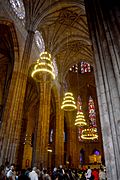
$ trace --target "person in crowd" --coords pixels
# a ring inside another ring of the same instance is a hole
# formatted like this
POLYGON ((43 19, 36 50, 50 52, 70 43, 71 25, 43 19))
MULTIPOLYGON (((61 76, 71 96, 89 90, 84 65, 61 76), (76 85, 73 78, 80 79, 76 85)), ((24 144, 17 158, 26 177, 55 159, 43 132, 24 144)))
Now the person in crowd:
POLYGON ((25 174, 25 170, 23 169, 22 168, 21 173, 18 177, 18 180, 30 180, 28 176, 26 175, 25 174))
POLYGON ((63 168, 61 164, 59 167, 60 169, 60 171, 63 175, 65 173, 63 168))
POLYGON ((81 168, 82 171, 87 171, 87 170, 86 166, 82 165, 81 168))
POLYGON ((10 169, 7 173, 7 178, 10 180, 15 180, 15 178, 16 174, 14 165, 11 165, 10 169))
POLYGON ((69 169, 68 172, 70 179, 70 180, 74 180, 74 179, 72 175, 72 171, 73 170, 69 169))
POLYGON ((0 180, 5 180, 5 172, 4 167, 5 166, 1 165, 0 170, 0 180))
POLYGON ((57 168, 55 167, 53 170, 52 176, 52 180, 56 180, 58 176, 57 168))
POLYGON ((99 175, 99 180, 105 180, 106 178, 106 173, 105 173, 103 168, 100 168, 99 175))
POLYGON ((58 169, 58 180, 63 180, 64 170, 62 167, 62 165, 60 165, 58 169))
POLYGON ((29 173, 33 170, 30 168, 29 168, 25 171, 25 175, 28 177, 29 177, 29 173))
POLYGON ((93 172, 92 170, 92 175, 94 178, 94 180, 99 180, 99 174, 96 168, 94 168, 93 172))
POLYGON ((89 180, 91 178, 92 170, 91 171, 90 167, 89 165, 87 171, 86 176, 86 180, 89 180))
POLYGON ((73 176, 71 176, 73 180, 77 179, 76 178, 75 175, 75 171, 76 170, 72 169, 71 175, 73 176))
POLYGON ((51 180, 51 178, 49 174, 47 173, 47 169, 44 169, 43 172, 44 173, 42 179, 45 180, 51 180))
POLYGON ((41 176, 41 172, 38 168, 36 171, 36 172, 38 175, 38 179, 40 180, 41 176))
POLYGON ((83 171, 81 177, 81 179, 79 180, 86 180, 86 178, 85 173, 87 172, 83 171))
POLYGON ((10 170, 9 163, 7 160, 5 163, 5 174, 6 176, 9 170, 10 170))
POLYGON ((43 170, 39 170, 39 174, 38 175, 38 171, 37 169, 38 179, 41 180, 42 180, 42 177, 44 173, 43 174, 43 170))
POLYGON ((63 179, 66 180, 70 180, 70 177, 67 169, 66 168, 64 172, 65 172, 63 175, 63 179))
POLYGON ((29 176, 30 180, 38 180, 38 174, 36 173, 37 169, 36 167, 33 167, 32 172, 29 173, 29 176))

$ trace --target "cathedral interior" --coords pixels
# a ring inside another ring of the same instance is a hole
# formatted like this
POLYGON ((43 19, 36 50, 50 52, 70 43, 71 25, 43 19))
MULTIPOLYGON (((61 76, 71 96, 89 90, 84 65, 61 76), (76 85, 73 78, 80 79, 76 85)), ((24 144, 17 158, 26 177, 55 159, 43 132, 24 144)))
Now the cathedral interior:
POLYGON ((31 166, 36 166, 40 168, 47 167, 53 168, 61 165, 73 168, 78 168, 84 165, 98 166, 103 163, 106 167, 108 180, 119 180, 120 176, 120 3, 115 0, 57 0, 0 0, 0 164, 4 164, 7 160, 11 163, 19 164, 23 168, 27 168, 31 166))

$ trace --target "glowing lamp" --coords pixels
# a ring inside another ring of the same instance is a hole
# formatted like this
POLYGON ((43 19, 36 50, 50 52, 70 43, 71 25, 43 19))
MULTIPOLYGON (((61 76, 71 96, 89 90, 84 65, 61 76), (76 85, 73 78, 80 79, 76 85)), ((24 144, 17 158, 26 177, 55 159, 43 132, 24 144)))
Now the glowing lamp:
POLYGON ((55 79, 55 73, 53 65, 51 58, 51 55, 47 52, 43 52, 40 54, 40 58, 39 58, 34 66, 34 68, 31 75, 35 80, 39 82, 45 73, 46 74, 50 76, 48 77, 52 77, 50 78, 55 79))
POLYGON ((88 125, 87 124, 82 111, 78 111, 76 117, 75 121, 75 125, 80 127, 84 126, 88 125))
POLYGON ((82 133, 81 138, 84 140, 93 140, 98 139, 98 136, 96 128, 90 128, 82 130, 82 133))
POLYGON ((73 94, 71 92, 67 92, 66 94, 65 92, 65 98, 64 96, 61 108, 62 109, 65 111, 72 111, 76 109, 77 109, 76 104, 74 100, 73 94))

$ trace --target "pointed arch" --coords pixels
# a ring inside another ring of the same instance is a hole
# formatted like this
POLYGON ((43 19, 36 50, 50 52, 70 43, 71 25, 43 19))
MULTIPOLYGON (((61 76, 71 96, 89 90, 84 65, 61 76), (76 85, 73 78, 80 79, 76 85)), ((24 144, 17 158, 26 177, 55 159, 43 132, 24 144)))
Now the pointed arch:
POLYGON ((0 112, 0 118, 2 122, 2 118, 3 114, 7 99, 9 90, 12 77, 13 73, 13 69, 16 68, 15 63, 18 63, 19 61, 19 48, 18 41, 15 28, 13 22, 9 20, 4 18, 0 18, 0 68, 1 66, 0 74, 1 84, 0 86, 1 90, 1 95, 0 112))
POLYGON ((17 35, 14 24, 12 21, 4 18, 0 18, 0 24, 2 25, 6 25, 9 29, 12 39, 13 43, 12 45, 13 45, 14 54, 14 58, 12 58, 16 61, 19 61, 19 47, 17 35))

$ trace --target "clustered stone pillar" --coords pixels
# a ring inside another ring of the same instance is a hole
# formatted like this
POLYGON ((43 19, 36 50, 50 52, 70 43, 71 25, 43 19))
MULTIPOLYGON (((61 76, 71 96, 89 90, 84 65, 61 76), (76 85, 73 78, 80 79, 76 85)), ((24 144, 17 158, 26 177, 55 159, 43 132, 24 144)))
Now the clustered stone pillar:
POLYGON ((76 130, 76 126, 74 124, 75 118, 74 120, 75 116, 75 113, 73 112, 68 112, 67 115, 68 113, 68 118, 69 122, 67 128, 67 134, 68 134, 67 138, 68 136, 67 141, 67 146, 68 160, 70 161, 69 163, 71 164, 68 164, 72 167, 78 167, 78 163, 77 159, 79 158, 76 157, 77 151, 76 153, 77 149, 77 144, 78 144, 77 142, 78 138, 77 140, 76 130))
POLYGON ((93 49, 95 57, 95 74, 97 89, 97 93, 100 113, 100 117, 101 125, 103 140, 105 159, 107 170, 107 180, 120 179, 120 33, 119 29, 120 25, 120 6, 115 4, 118 2, 111 0, 112 1, 88 0, 85 1, 90 32, 93 45, 93 49))
POLYGON ((63 165, 64 163, 64 112, 65 111, 61 110, 60 98, 58 102, 56 102, 56 123, 55 138, 55 164, 57 168, 59 165, 63 165))
POLYGON ((39 117, 37 127, 36 138, 34 154, 35 154, 34 165, 41 168, 47 168, 48 162, 48 146, 49 134, 49 130, 50 112, 50 106, 51 88, 51 81, 47 81, 44 79, 45 75, 43 78, 43 81, 40 82, 40 102, 39 113, 39 117))
MULTIPOLYGON (((27 112, 27 120, 28 118, 27 123, 26 132, 24 136, 24 141, 23 143, 24 147, 22 161, 22 168, 25 169, 30 167, 31 166, 32 158, 32 151, 33 149, 32 144, 33 146, 32 141, 32 135, 34 131, 35 118, 34 120, 32 113, 35 114, 32 112, 36 112, 34 111, 30 112, 30 110, 28 114, 27 112)), ((25 118, 24 120, 26 120, 25 118)))
POLYGON ((33 38, 34 36, 34 32, 30 31, 29 31, 26 39, 25 46, 24 50, 21 64, 18 65, 20 66, 15 66, 19 64, 14 64, 14 68, 11 81, 10 88, 6 105, 4 112, 2 125, 0 131, 1 144, 0 145, 0 164, 2 164, 7 160, 11 163, 17 163, 17 158, 19 153, 19 149, 18 149, 20 141, 21 124, 22 116, 23 105, 26 87, 26 85, 28 70, 30 56, 32 45, 33 38))

